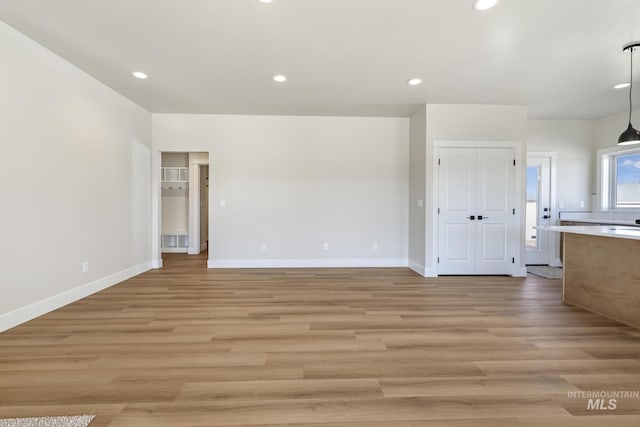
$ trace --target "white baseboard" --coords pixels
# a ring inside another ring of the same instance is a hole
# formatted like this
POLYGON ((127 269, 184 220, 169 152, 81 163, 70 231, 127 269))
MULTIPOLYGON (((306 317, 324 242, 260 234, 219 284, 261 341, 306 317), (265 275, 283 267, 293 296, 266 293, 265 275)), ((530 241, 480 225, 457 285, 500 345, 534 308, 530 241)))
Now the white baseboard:
POLYGON ((362 268, 371 267, 408 267, 408 260, 404 259, 221 259, 208 259, 208 268, 307 268, 358 267, 362 268))
POLYGON ((438 277, 438 270, 437 266, 433 267, 426 267, 425 270, 425 275, 423 276, 433 278, 438 277))
POLYGON ((152 262, 146 262, 75 288, 7 313, 0 315, 0 332, 4 331, 45 314, 121 282, 135 276, 145 272, 152 268, 152 262))
POLYGON ((520 267, 514 267, 514 272, 512 276, 513 277, 526 277, 527 275, 527 270, 526 266, 520 267))
POLYGON ((193 248, 189 247, 187 253, 190 255, 196 255, 200 253, 201 252, 196 249, 197 248, 193 248))
MULTIPOLYGON (((437 267, 425 267, 423 276, 431 278, 439 277, 437 267)), ((526 277, 527 273, 526 267, 516 267, 512 276, 513 277, 526 277)), ((411 267, 411 265, 408 267, 419 273, 419 271, 411 267)))
POLYGON ((408 267, 412 270, 424 277, 425 275, 425 267, 413 261, 409 260, 408 263, 408 267))
POLYGON ((160 257, 160 259, 156 259, 151 261, 151 268, 154 269, 159 269, 163 267, 163 261, 160 257))
POLYGON ((554 259, 550 260, 549 265, 551 267, 563 267, 563 264, 559 257, 554 259))

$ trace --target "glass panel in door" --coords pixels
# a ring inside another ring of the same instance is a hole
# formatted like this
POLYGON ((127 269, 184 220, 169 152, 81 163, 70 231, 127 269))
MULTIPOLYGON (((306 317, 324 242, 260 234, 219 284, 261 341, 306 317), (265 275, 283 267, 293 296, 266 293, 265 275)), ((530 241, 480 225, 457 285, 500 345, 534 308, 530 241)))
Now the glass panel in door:
POLYGON ((538 224, 538 206, 540 187, 539 189, 540 166, 527 166, 526 179, 526 246, 527 250, 538 250, 539 246, 537 236, 537 231, 534 227, 538 224))
POLYGON ((550 231, 536 229, 535 226, 546 226, 550 225, 552 214, 550 207, 550 167, 551 159, 548 157, 528 157, 526 175, 526 199, 525 260, 527 265, 548 265, 550 258, 550 231))

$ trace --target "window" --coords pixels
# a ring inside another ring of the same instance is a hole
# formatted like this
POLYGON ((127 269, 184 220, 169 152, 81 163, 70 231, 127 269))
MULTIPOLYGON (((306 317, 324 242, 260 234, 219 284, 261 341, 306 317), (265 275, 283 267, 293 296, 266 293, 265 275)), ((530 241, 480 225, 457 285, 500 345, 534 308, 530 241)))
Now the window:
POLYGON ((615 189, 612 193, 615 194, 615 201, 611 204, 617 208, 640 208, 640 153, 635 153, 631 154, 619 155, 614 157, 615 161, 614 174, 613 178, 615 189))
POLYGON ((640 149, 618 151, 601 154, 601 168, 600 172, 602 179, 602 209, 640 209, 640 149))

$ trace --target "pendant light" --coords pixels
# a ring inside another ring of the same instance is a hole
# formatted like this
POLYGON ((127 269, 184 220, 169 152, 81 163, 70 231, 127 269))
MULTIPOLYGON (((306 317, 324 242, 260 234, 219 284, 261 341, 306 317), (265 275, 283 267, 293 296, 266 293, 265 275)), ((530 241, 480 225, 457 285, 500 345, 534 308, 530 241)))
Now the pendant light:
POLYGON ((631 57, 630 64, 631 62, 631 68, 629 94, 629 122, 628 127, 620 136, 618 140, 618 145, 629 145, 636 144, 640 143, 640 131, 636 130, 631 124, 632 106, 632 99, 633 77, 633 52, 636 47, 640 47, 640 42, 632 42, 627 44, 623 48, 623 52, 629 50, 631 57))

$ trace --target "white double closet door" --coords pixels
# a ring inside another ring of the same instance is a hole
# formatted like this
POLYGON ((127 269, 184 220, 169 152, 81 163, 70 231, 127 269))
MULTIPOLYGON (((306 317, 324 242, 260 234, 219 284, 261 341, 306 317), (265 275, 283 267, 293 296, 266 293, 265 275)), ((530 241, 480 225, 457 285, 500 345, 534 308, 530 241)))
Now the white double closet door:
POLYGON ((514 224, 514 183, 515 173, 514 150, 510 148, 439 148, 439 168, 438 263, 438 275, 492 275, 513 274, 514 263, 512 239, 514 224))

